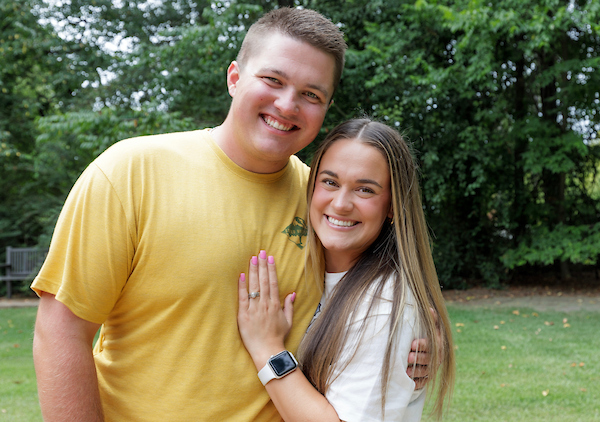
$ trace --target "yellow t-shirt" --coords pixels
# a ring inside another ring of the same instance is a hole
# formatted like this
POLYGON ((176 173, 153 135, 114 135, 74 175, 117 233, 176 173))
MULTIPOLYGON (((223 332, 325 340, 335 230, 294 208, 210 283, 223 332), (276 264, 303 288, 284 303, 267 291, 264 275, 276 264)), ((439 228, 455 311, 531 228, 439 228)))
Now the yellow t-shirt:
POLYGON ((86 169, 70 193, 58 222, 47 259, 32 286, 34 290, 52 293, 82 319, 104 324, 94 352, 106 421, 270 421, 280 419, 257 375, 256 370, 240 339, 237 327, 237 281, 240 272, 247 272, 249 259, 263 249, 275 257, 279 276, 281 298, 296 290, 294 327, 286 342, 286 347, 294 353, 320 299, 319 289, 304 274, 304 261, 307 167, 294 156, 283 170, 274 174, 255 174, 239 168, 215 145, 208 130, 136 138, 119 142, 105 152, 86 169))

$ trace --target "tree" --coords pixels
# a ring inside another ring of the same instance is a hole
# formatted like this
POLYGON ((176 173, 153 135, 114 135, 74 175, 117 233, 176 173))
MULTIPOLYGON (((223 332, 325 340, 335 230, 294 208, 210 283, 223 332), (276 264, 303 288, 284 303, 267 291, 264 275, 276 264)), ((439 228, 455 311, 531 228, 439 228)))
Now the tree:
POLYGON ((501 193, 509 201, 501 204, 509 224, 493 223, 512 242, 503 259, 504 264, 510 268, 520 264, 549 264, 548 260, 530 259, 517 253, 526 245, 537 244, 538 251, 560 264, 562 278, 569 278, 568 262, 594 264, 600 252, 599 242, 592 249, 576 232, 598 230, 599 205, 588 193, 585 183, 591 167, 596 169, 598 162, 597 132, 600 127, 599 105, 597 98, 600 87, 600 76, 596 70, 600 62, 599 4, 591 1, 566 3, 548 0, 541 2, 503 2, 490 7, 486 4, 469 3, 452 16, 449 26, 453 32, 463 34, 457 45, 456 63, 465 67, 465 76, 476 84, 492 90, 493 103, 489 110, 493 117, 487 137, 493 140, 491 131, 501 127, 504 140, 496 134, 497 143, 509 152, 502 165, 512 177, 504 182, 501 193), (569 248, 558 248, 545 233, 563 234, 573 243, 569 248), (578 258, 571 250, 581 249, 578 258))
MULTIPOLYGON (((413 2, 352 1, 340 6, 328 1, 310 2, 344 23, 350 46, 346 70, 336 103, 345 116, 353 114, 356 106, 370 114, 404 130, 420 152, 425 207, 434 233, 434 252, 441 278, 451 285, 460 285, 462 279, 481 278, 497 285, 507 269, 526 264, 547 264, 554 261, 594 264, 600 252, 600 242, 581 239, 580 232, 597 232, 600 209, 596 198, 591 196, 590 181, 598 169, 599 87, 599 6, 593 1, 565 3, 551 0, 518 2, 509 0, 490 3, 478 1, 419 1, 413 2), (567 235, 576 254, 543 241, 546 233, 567 235), (541 260, 526 252, 533 247, 547 259, 541 260)), ((563 263, 563 276, 569 275, 563 263)))
MULTIPOLYGON (((76 0, 46 4, 38 0, 18 2, 1 2, 0 36, 0 171, 4 188, 0 194, 0 245, 46 242, 54 217, 76 175, 104 148, 124 136, 219 124, 230 106, 225 84, 225 69, 234 58, 249 24, 266 10, 292 4, 317 9, 342 27, 349 46, 345 72, 319 137, 343 120, 367 113, 402 131, 414 146, 421 168, 424 205, 434 236, 434 257, 445 286, 460 286, 470 279, 483 279, 496 286, 511 272, 529 266, 557 265, 567 278, 570 263, 596 264, 600 253, 600 144, 598 140, 600 112, 599 39, 600 5, 593 0, 561 2, 554 0, 529 1, 501 0, 496 2, 432 0, 367 1, 297 0, 227 2, 76 0)), ((316 144, 299 153, 308 162, 316 144)))
POLYGON ((20 209, 23 198, 19 197, 21 184, 29 181, 31 173, 25 158, 32 152, 37 133, 34 122, 35 118, 53 113, 60 103, 66 101, 71 97, 71 92, 82 82, 70 66, 70 60, 62 60, 59 53, 66 44, 49 29, 40 24, 33 13, 36 3, 30 0, 20 1, 10 1, 2 0, 0 5, 0 178, 2 185, 0 192, 0 255, 6 245, 16 246, 35 243, 35 235, 23 226, 20 209))
POLYGON ((146 45, 169 45, 177 40, 167 32, 185 25, 202 24, 203 9, 211 4, 207 1, 191 2, 185 0, 157 1, 72 0, 67 2, 54 2, 38 9, 42 20, 51 24, 60 34, 65 43, 71 43, 70 48, 65 48, 65 54, 72 58, 75 70, 86 77, 86 83, 73 94, 78 97, 83 97, 87 102, 90 98, 98 102, 97 106, 121 105, 126 106, 136 105, 136 96, 140 93, 149 93, 151 97, 161 94, 150 90, 153 86, 144 86, 160 75, 152 74, 156 67, 145 69, 139 65, 140 57, 134 53, 145 50, 146 45))
POLYGON ((84 97, 94 97, 97 108, 105 106, 154 108, 179 112, 196 120, 200 126, 220 124, 225 117, 230 103, 226 88, 225 73, 230 62, 234 60, 246 30, 265 11, 286 1, 227 2, 191 1, 186 0, 164 1, 131 1, 97 0, 91 1, 72 0, 44 8, 42 14, 47 21, 60 22, 61 36, 78 41, 79 48, 71 52, 82 66, 81 72, 87 72, 88 83, 75 94, 84 97), (88 72, 92 69, 97 69, 96 75, 88 72))

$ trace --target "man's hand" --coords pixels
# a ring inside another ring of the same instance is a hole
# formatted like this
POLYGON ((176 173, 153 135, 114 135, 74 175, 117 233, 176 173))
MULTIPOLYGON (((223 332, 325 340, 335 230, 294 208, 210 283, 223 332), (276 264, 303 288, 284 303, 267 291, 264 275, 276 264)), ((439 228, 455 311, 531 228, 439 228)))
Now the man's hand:
POLYGON ((408 364, 407 373, 411 379, 413 379, 416 385, 416 390, 424 388, 428 380, 429 374, 430 357, 429 348, 429 341, 425 338, 414 340, 411 345, 411 351, 408 357, 408 364))
MULTIPOLYGON (((407 374, 414 380, 417 390, 424 388, 428 381, 430 372, 431 357, 429 341, 425 338, 415 339, 411 345, 411 351, 408 357, 408 363, 407 374)), ((438 365, 441 364, 443 349, 442 335, 437 312, 432 308, 429 309, 434 319, 436 326, 437 343, 440 349, 437 353, 439 360, 438 365)))

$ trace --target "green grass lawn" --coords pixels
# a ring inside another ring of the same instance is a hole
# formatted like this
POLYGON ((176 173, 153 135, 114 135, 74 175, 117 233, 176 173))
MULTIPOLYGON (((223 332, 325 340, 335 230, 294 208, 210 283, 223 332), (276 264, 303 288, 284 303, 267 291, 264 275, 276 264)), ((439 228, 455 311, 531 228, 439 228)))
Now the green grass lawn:
MULTIPOLYGON (((600 312, 535 312, 530 309, 498 307, 449 306, 456 346, 457 366, 457 381, 453 401, 444 421, 513 421, 542 422, 600 421, 600 312)), ((31 349, 35 308, 0 309, 0 421, 22 422, 41 421, 37 397, 31 349)), ((423 421, 433 421, 425 414, 423 421)))
POLYGON ((0 421, 25 422, 42 420, 39 408, 35 375, 32 358, 32 345, 33 327, 37 308, 13 308, 11 309, 0 309, 0 421))
MULTIPOLYGON (((535 312, 530 309, 519 309, 504 307, 467 307, 449 306, 454 334, 457 362, 457 380, 454 397, 446 421, 557 421, 564 422, 579 421, 583 422, 600 421, 600 312, 535 312)), ((424 416, 425 421, 433 420, 424 416)))

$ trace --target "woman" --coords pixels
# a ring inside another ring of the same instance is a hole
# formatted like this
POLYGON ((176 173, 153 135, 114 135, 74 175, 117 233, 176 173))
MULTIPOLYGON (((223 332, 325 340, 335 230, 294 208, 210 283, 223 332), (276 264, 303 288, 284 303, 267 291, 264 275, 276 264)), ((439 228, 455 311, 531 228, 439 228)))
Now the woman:
POLYGON ((280 304, 274 259, 263 252, 251 259, 248 283, 242 273, 239 282, 239 308, 238 322, 242 339, 256 366, 267 391, 284 421, 305 420, 385 420, 418 421, 421 416, 425 394, 414 390, 414 383, 405 373, 411 340, 425 335, 431 343, 431 361, 430 376, 439 382, 428 385, 430 390, 438 386, 434 409, 437 416, 441 416, 444 400, 450 394, 454 380, 454 359, 449 320, 434 267, 418 186, 417 170, 407 145, 397 132, 383 124, 366 119, 356 119, 341 124, 328 135, 314 156, 308 187, 308 264, 317 280, 325 278, 325 288, 321 302, 299 350, 300 371, 294 371, 294 360, 284 348, 284 338, 291 325, 295 292, 286 297, 283 311, 280 304))

